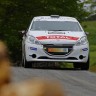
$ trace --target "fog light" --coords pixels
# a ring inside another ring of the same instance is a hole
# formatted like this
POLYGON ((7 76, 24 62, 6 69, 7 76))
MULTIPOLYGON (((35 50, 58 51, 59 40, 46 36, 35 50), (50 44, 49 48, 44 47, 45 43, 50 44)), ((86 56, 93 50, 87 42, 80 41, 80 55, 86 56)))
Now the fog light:
POLYGON ((32 54, 32 58, 36 58, 36 54, 32 54))
POLYGON ((83 59, 84 57, 85 56, 81 55, 80 54, 79 59, 83 59))

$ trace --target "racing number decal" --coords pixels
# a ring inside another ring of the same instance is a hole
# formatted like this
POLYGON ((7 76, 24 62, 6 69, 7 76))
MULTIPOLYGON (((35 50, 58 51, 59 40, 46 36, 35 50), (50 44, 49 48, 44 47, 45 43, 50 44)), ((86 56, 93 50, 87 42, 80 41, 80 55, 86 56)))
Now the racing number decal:
POLYGON ((55 35, 49 35, 47 36, 43 36, 35 37, 39 40, 43 40, 50 39, 61 39, 74 40, 78 40, 80 38, 78 37, 67 36, 55 35))

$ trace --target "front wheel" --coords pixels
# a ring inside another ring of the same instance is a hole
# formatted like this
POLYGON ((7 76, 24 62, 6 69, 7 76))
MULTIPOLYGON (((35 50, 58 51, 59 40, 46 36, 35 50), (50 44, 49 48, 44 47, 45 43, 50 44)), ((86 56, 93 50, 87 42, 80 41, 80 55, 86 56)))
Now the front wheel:
POLYGON ((32 66, 31 62, 26 61, 26 59, 24 55, 22 58, 22 67, 27 68, 31 68, 32 67, 31 64, 32 66))
POLYGON ((82 62, 79 63, 75 62, 77 63, 73 63, 74 68, 76 69, 80 68, 82 70, 88 70, 89 68, 89 57, 86 63, 80 63, 82 62))
POLYGON ((81 64, 81 70, 88 70, 89 68, 89 57, 87 61, 88 62, 81 64))

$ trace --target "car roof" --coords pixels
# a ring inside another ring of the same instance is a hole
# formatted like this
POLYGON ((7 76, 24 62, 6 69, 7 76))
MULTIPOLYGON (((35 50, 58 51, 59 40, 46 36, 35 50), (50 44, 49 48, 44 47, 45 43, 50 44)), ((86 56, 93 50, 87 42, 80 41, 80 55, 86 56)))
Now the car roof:
POLYGON ((50 15, 52 16, 42 16, 34 17, 33 21, 67 21, 78 22, 76 18, 72 17, 64 16, 54 15, 50 15))

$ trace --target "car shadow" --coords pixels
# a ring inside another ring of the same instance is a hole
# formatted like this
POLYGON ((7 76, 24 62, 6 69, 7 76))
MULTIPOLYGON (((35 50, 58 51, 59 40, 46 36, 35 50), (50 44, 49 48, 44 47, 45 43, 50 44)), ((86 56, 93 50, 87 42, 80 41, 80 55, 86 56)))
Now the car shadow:
POLYGON ((70 71, 74 70, 75 71, 79 71, 81 69, 69 68, 59 68, 55 67, 57 68, 53 67, 55 68, 49 67, 41 67, 43 68, 39 67, 34 67, 29 69, 36 69, 47 70, 45 69, 52 70, 66 70, 70 71))
MULTIPOLYGON (((56 64, 52 62, 47 64, 48 63, 42 62, 44 63, 38 63, 32 64, 31 68, 26 68, 29 69, 36 69, 47 70, 45 69, 52 70, 65 70, 72 71, 70 70, 78 71, 81 69, 78 69, 71 67, 73 66, 69 67, 65 66, 61 67, 59 63, 56 64)), ((23 67, 20 65, 18 66, 14 66, 17 67, 23 67)))
POLYGON ((29 69, 40 69, 47 70, 45 69, 52 70, 75 70, 76 71, 81 69, 76 69, 71 66, 72 67, 63 66, 62 68, 60 65, 50 64, 42 64, 38 65, 38 64, 35 66, 31 66, 33 67, 29 69))

